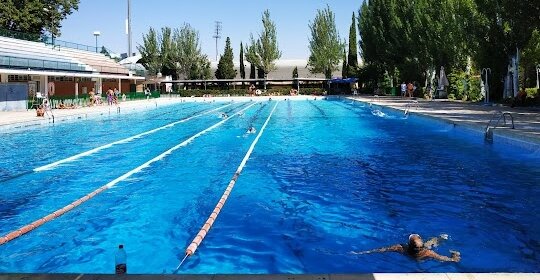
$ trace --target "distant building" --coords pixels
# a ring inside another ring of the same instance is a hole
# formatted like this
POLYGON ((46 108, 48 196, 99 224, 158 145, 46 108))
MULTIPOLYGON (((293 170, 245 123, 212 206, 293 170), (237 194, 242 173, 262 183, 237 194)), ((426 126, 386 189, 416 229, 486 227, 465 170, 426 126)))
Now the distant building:
MULTIPOLYGON (((268 76, 269 79, 292 79, 292 73, 295 67, 298 67, 298 76, 301 78, 325 78, 323 74, 312 74, 306 66, 308 61, 305 59, 284 59, 276 61, 276 65, 277 69, 269 73, 268 76)), ((240 78, 240 66, 238 59, 235 59, 234 64, 237 74, 236 78, 240 78)), ((244 61, 245 65, 246 78, 249 78, 250 68, 251 66, 249 62, 244 61)), ((213 76, 217 68, 218 62, 212 60, 211 65, 213 76)), ((341 77, 341 65, 338 71, 334 71, 332 77, 341 77)))
POLYGON ((138 81, 141 82, 145 79, 141 72, 131 68, 127 65, 122 65, 104 54, 96 52, 94 47, 77 44, 69 44, 56 41, 54 46, 43 42, 30 41, 22 39, 17 39, 18 34, 13 32, 10 37, 0 36, 0 111, 8 111, 25 110, 29 100, 35 106, 43 99, 52 96, 63 98, 72 98, 76 99, 88 97, 88 93, 94 89, 94 93, 104 93, 109 88, 116 88, 123 92, 129 92, 133 90, 138 81))

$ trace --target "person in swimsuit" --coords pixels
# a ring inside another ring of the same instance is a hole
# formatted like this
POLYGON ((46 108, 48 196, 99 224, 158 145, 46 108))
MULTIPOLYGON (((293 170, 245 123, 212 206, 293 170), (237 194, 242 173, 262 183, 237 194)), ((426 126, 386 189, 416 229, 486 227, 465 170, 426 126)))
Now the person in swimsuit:
POLYGON ((460 253, 456 251, 451 251, 451 257, 440 255, 431 249, 433 247, 437 247, 440 241, 448 239, 448 235, 442 234, 438 237, 431 238, 431 239, 424 243, 420 235, 416 234, 412 234, 409 236, 409 240, 407 244, 398 244, 391 246, 367 251, 357 252, 352 251, 351 254, 368 254, 372 253, 393 252, 398 252, 407 255, 416 259, 417 260, 434 259, 439 261, 450 262, 459 262, 461 259, 460 253))

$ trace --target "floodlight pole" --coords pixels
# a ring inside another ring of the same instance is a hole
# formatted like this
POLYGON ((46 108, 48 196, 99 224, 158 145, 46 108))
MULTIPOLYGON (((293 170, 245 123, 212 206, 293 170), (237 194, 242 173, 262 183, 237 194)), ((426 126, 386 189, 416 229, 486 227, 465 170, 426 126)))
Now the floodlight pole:
POLYGON ((127 0, 127 11, 126 30, 128 42, 128 52, 127 57, 133 56, 132 55, 132 41, 131 22, 131 0, 127 0))
POLYGON ((95 36, 95 43, 96 53, 100 52, 98 50, 98 38, 100 35, 100 31, 94 31, 93 35, 95 36))
POLYGON ((222 26, 222 22, 220 21, 215 21, 215 32, 213 38, 217 39, 216 40, 216 61, 218 61, 218 39, 222 38, 221 37, 222 26))

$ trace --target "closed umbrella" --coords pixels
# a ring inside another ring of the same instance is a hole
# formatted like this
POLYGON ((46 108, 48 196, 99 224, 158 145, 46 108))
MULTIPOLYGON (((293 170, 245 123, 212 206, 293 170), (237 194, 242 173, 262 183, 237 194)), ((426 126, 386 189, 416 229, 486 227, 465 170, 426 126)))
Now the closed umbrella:
POLYGON ((446 89, 444 88, 449 86, 449 82, 445 74, 444 67, 441 66, 439 78, 439 83, 438 83, 440 91, 446 89))
POLYGON ((445 74, 444 67, 441 66, 439 78, 438 83, 438 88, 437 90, 438 94, 438 98, 445 98, 447 97, 445 88, 449 86, 449 82, 445 74))

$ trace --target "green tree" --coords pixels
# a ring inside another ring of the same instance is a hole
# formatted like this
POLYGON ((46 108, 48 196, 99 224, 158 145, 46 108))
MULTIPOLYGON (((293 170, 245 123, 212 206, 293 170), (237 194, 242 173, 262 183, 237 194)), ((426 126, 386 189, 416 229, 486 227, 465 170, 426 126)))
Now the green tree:
POLYGON ((159 35, 160 45, 160 56, 162 68, 161 69, 161 73, 166 76, 176 74, 176 47, 173 41, 173 30, 169 27, 164 27, 159 35))
MULTIPOLYGON (((294 69, 293 68, 292 77, 293 79, 297 79, 299 76, 298 72, 298 68, 296 65, 294 69)), ((298 80, 294 80, 293 82, 293 86, 294 88, 298 88, 298 80)))
POLYGON ((188 24, 184 24, 181 28, 175 30, 173 37, 175 52, 175 59, 174 63, 177 76, 187 78, 185 79, 201 78, 208 79, 211 75, 207 73, 210 68, 210 63, 207 56, 202 54, 199 38, 199 33, 188 24))
POLYGON ((344 54, 342 66, 342 78, 348 78, 349 74, 349 68, 347 58, 347 52, 345 49, 343 50, 344 54))
POLYGON ((240 56, 239 60, 240 64, 240 75, 241 79, 245 79, 246 77, 244 61, 244 53, 243 44, 241 41, 240 52, 240 56))
POLYGON ((110 52, 103 46, 102 47, 100 53, 110 58, 111 58, 110 52))
POLYGON ((52 36, 57 37, 60 35, 61 22, 74 11, 78 10, 79 0, 3 0, 0 6, 0 28, 26 33, 39 34, 43 34, 48 31, 52 36))
POLYGON ((537 28, 536 30, 534 30, 530 39, 528 43, 523 50, 522 61, 521 65, 523 70, 523 84, 527 87, 536 87, 536 77, 537 66, 540 65, 540 32, 537 28))
POLYGON ((341 52, 344 48, 344 44, 342 44, 335 23, 335 17, 328 5, 324 10, 318 10, 314 21, 309 24, 309 27, 311 31, 311 37, 309 40, 310 55, 308 61, 308 67, 312 73, 324 73, 326 78, 331 78, 332 71, 338 70, 338 65, 341 59, 341 52))
POLYGON ((137 48, 142 57, 141 60, 142 65, 144 66, 151 75, 155 75, 161 71, 161 65, 162 65, 160 53, 160 46, 158 40, 158 35, 156 31, 151 27, 146 35, 143 33, 143 45, 139 45, 137 48))
POLYGON ((213 78, 212 77, 210 61, 207 56, 208 55, 201 55, 197 57, 196 62, 191 65, 187 78, 192 80, 199 79, 205 80, 213 78))
POLYGON ((255 79, 256 77, 256 68, 251 62, 250 64, 250 74, 249 78, 251 79, 255 79))
MULTIPOLYGON (((270 13, 267 9, 262 15, 263 30, 256 41, 251 33, 250 37, 250 44, 246 50, 246 59, 259 69, 264 72, 264 79, 271 71, 275 70, 276 67, 274 62, 282 56, 278 46, 275 24, 270 17, 270 13)), ((266 83, 264 83, 265 88, 266 90, 266 83)))
POLYGON ((296 67, 293 69, 292 76, 293 80, 294 78, 298 78, 299 77, 298 74, 298 67, 296 67))
POLYGON ((477 64, 482 68, 487 67, 491 68, 492 72, 492 77, 490 87, 490 91, 495 99, 502 99, 503 88, 503 84, 498 82, 506 75, 509 58, 515 56, 517 52, 523 50, 527 45, 535 29, 540 29, 540 1, 532 0, 515 1, 505 0, 474 0, 477 7, 477 20, 475 32, 471 32, 478 44, 474 57, 477 64))
POLYGON ((236 76, 237 72, 234 68, 233 58, 233 50, 232 50, 229 37, 227 37, 224 52, 220 59, 218 63, 217 70, 215 71, 215 75, 217 79, 234 79, 236 76))
POLYGON ((347 76, 355 76, 358 68, 358 54, 357 43, 358 45, 356 30, 356 19, 355 14, 353 11, 352 18, 352 22, 350 27, 349 36, 349 46, 347 64, 347 76))

